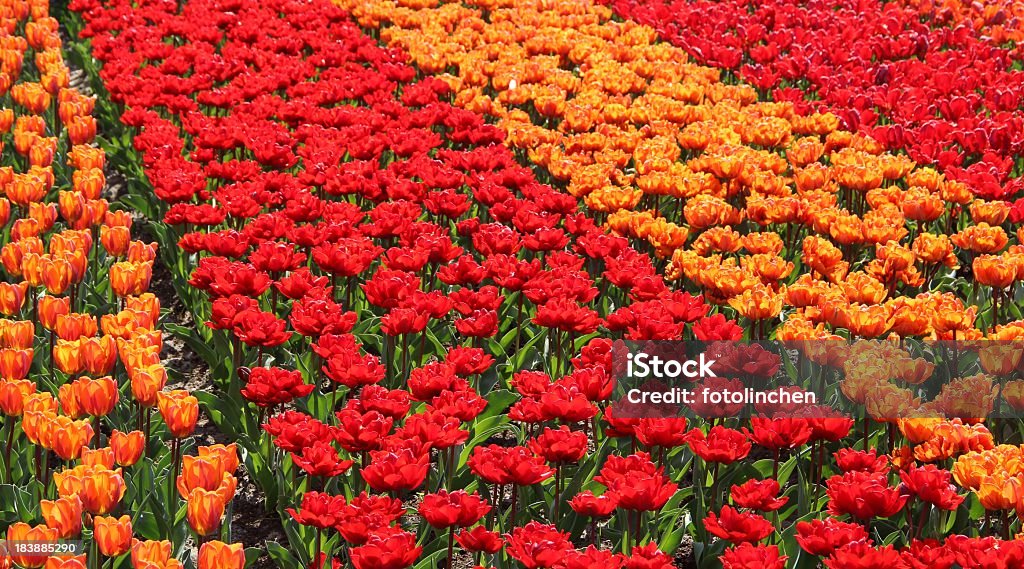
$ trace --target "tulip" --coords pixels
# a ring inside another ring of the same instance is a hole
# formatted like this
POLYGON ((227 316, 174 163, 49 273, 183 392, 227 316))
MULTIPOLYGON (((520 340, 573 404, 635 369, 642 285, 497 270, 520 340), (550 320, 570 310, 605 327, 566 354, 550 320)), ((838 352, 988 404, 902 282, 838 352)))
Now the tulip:
POLYGON ((114 455, 114 461, 121 466, 132 466, 140 459, 145 450, 145 438, 143 432, 139 431, 135 431, 128 433, 124 433, 115 429, 112 433, 109 442, 114 455))
POLYGON ((202 488, 194 488, 187 498, 187 520, 192 529, 200 536, 206 536, 216 531, 220 527, 226 504, 224 498, 219 492, 206 490, 202 488))
POLYGON ((92 417, 101 417, 110 413, 117 403, 119 396, 117 385, 111 377, 107 376, 96 379, 82 377, 74 382, 77 396, 84 412, 92 417))
POLYGON ((152 262, 133 262, 128 261, 115 263, 110 268, 109 273, 110 285, 115 295, 121 298, 131 295, 139 295, 147 290, 152 276, 152 262))
POLYGON ((119 518, 100 516, 94 518, 94 538, 101 554, 108 557, 117 557, 129 551, 132 540, 132 530, 131 517, 124 515, 119 518))
POLYGON ((57 530, 60 539, 70 539, 79 535, 82 529, 83 502, 76 493, 56 500, 41 500, 40 504, 42 515, 48 527, 57 530))
POLYGON ((54 331, 58 317, 62 315, 66 315, 70 313, 70 298, 66 297, 58 297, 45 295, 38 298, 37 305, 37 312, 40 322, 44 329, 54 331))
MULTIPOLYGON (((17 522, 7 527, 7 542, 55 542, 58 538, 58 531, 43 525, 31 526, 22 522, 17 522)), ((10 557, 16 565, 24 569, 36 569, 43 566, 46 562, 46 554, 20 553, 16 551, 9 551, 10 557)))
POLYGON ((58 416, 53 420, 51 435, 48 440, 43 439, 47 447, 51 449, 63 460, 70 461, 80 457, 83 449, 93 439, 95 431, 92 425, 86 420, 75 421, 65 416, 58 416))
POLYGON ((0 284, 0 313, 9 316, 13 315, 19 312, 24 304, 28 287, 28 282, 22 282, 15 284, 4 282, 0 284))
POLYGON ((228 545, 215 540, 203 543, 199 550, 197 565, 198 569, 243 569, 245 565, 245 556, 243 545, 238 543, 228 545))
POLYGON ((125 491, 125 484, 120 470, 108 470, 93 466, 81 465, 67 471, 54 473, 54 481, 61 497, 66 497, 77 493, 82 500, 84 509, 92 515, 105 515, 111 511, 120 503, 125 491))
POLYGON ((198 416, 198 400, 186 391, 182 390, 175 390, 168 392, 158 392, 157 397, 157 402, 160 413, 172 436, 177 439, 185 438, 193 433, 198 416))
POLYGON ((87 569, 87 557, 83 553, 82 555, 61 557, 55 556, 47 558, 44 569, 87 569))
POLYGON ((131 546, 131 562, 133 567, 140 567, 154 565, 159 567, 163 566, 171 559, 172 547, 170 541, 159 541, 151 540, 143 541, 133 538, 131 546))

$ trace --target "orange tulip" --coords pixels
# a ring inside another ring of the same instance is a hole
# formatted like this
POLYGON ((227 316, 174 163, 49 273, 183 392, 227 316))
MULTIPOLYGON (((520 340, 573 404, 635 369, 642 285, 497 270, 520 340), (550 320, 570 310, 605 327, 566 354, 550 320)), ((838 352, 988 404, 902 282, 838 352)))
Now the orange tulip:
POLYGON ((92 337, 96 335, 98 331, 98 325, 96 317, 88 314, 74 313, 70 313, 66 315, 59 315, 56 317, 54 330, 59 338, 65 340, 76 340, 83 337, 92 337))
POLYGON ((43 569, 87 569, 87 558, 85 554, 74 556, 52 556, 47 559, 43 569))
MULTIPOLYGON (((106 314, 101 317, 101 327, 104 334, 120 339, 124 339, 128 338, 134 334, 138 328, 150 328, 146 324, 150 316, 135 311, 126 309, 121 311, 116 314, 106 314), (144 319, 139 317, 144 315, 144 319)), ((123 351, 119 345, 118 351, 123 351)))
MULTIPOLYGON (((54 542, 59 538, 57 530, 42 525, 32 526, 22 522, 16 522, 7 528, 7 542, 54 542)), ((43 554, 20 554, 15 551, 10 551, 10 556, 14 563, 24 569, 35 569, 43 566, 46 562, 47 555, 43 554)))
POLYGON ((135 431, 127 433, 122 432, 115 429, 112 433, 109 442, 114 454, 114 459, 117 464, 121 466, 130 466, 135 464, 141 457, 145 449, 145 440, 144 433, 140 431, 135 431))
POLYGON ((43 258, 42 267, 42 281, 48 292, 53 295, 59 295, 64 293, 72 281, 73 275, 73 267, 68 261, 62 258, 52 259, 43 258))
POLYGON ((137 296, 130 296, 125 298, 125 308, 128 310, 148 314, 150 318, 149 322, 154 323, 159 320, 160 310, 160 301, 158 297, 152 293, 148 292, 137 296))
POLYGON ((70 298, 66 297, 58 297, 45 295, 38 298, 37 305, 37 312, 41 325, 47 330, 54 331, 58 316, 70 314, 70 298))
POLYGON ((57 341, 52 351, 53 359, 57 369, 70 376, 74 376, 79 374, 83 371, 84 367, 81 357, 81 339, 71 341, 62 339, 57 341))
MULTIPOLYGON (((11 215, 11 202, 5 198, 0 198, 0 226, 5 226, 10 219, 11 215)), ((0 150, 2 150, 2 143, 0 143, 0 150)))
POLYGON ((83 503, 77 494, 54 500, 40 500, 41 513, 48 527, 57 530, 60 539, 70 539, 78 536, 82 529, 83 503))
POLYGON ((130 370, 130 379, 132 395, 141 406, 146 407, 152 407, 156 405, 157 401, 157 395, 164 387, 167 381, 166 369, 160 364, 154 364, 130 370))
POLYGON ((13 315, 20 311, 24 303, 28 287, 28 283, 22 282, 15 284, 4 282, 0 284, 0 313, 9 316, 13 315))
POLYGON ((44 440, 44 446, 54 451, 62 460, 69 461, 74 460, 80 457, 83 449, 92 440, 95 433, 93 428, 88 420, 73 420, 65 416, 56 416, 51 423, 49 434, 48 440, 44 440))
POLYGON ((156 259, 157 243, 144 243, 140 241, 133 241, 129 246, 127 254, 127 261, 134 263, 139 263, 150 262, 156 259))
POLYGON ((215 540, 204 543, 200 548, 198 556, 197 565, 197 569, 243 569, 245 565, 245 555, 242 543, 237 543, 228 545, 215 540))
POLYGON ((207 457, 187 456, 182 456, 181 473, 176 480, 176 486, 182 498, 187 498, 193 489, 200 488, 211 491, 216 490, 221 487, 227 477, 231 475, 224 470, 219 458, 215 456, 207 457))
POLYGON ((133 567, 138 568, 144 566, 150 566, 163 567, 171 557, 172 551, 172 546, 170 542, 166 540, 160 541, 151 540, 143 541, 136 539, 132 541, 131 550, 131 562, 133 567))
POLYGON ((20 321, 0 320, 0 340, 5 348, 19 349, 26 350, 32 348, 34 340, 34 324, 30 321, 20 321))
POLYGON ((31 367, 33 356, 33 349, 0 349, 0 377, 7 379, 25 379, 31 367))
POLYGON ((80 351, 82 362, 87 373, 94 375, 102 375, 109 374, 113 368, 116 361, 116 340, 110 336, 100 336, 82 339, 80 345, 80 351))
POLYGON ((0 409, 6 416, 20 416, 23 412, 26 397, 36 392, 36 383, 32 381, 20 379, 16 380, 4 379, 0 379, 0 409))
POLYGON ((783 296, 773 291, 766 286, 759 283, 728 300, 729 304, 742 316, 748 319, 756 321, 774 318, 781 312, 783 303, 783 296))
POLYGON ((130 229, 128 227, 103 225, 100 229, 100 240, 108 255, 115 257, 121 257, 126 256, 131 239, 130 229))
POLYGON ((1003 397, 1013 410, 1018 411, 1024 410, 1024 380, 1015 380, 1005 383, 1001 393, 1003 397))
POLYGON ((83 412, 78 398, 75 383, 65 383, 58 388, 58 399, 60 403, 60 408, 62 413, 72 419, 76 419, 82 416, 83 412))
POLYGON ((111 470, 114 466, 115 460, 112 448, 108 447, 93 449, 83 446, 80 458, 81 464, 97 466, 101 466, 111 470))
POLYGON ((174 390, 169 392, 158 392, 157 397, 158 408, 162 417, 173 437, 180 439, 191 435, 194 430, 198 415, 198 400, 187 391, 183 390, 174 390))
POLYGON ((94 535, 100 554, 109 557, 117 557, 129 551, 133 537, 131 519, 127 514, 118 518, 99 516, 94 519, 94 535))
POLYGON ((109 375, 96 379, 92 379, 84 377, 79 379, 74 382, 77 395, 83 410, 86 414, 96 417, 106 415, 112 411, 119 398, 117 384, 109 375))
POLYGON ((219 529, 226 505, 221 493, 200 488, 194 488, 187 498, 187 519, 189 524, 196 533, 201 536, 207 536, 219 529))
POLYGON ((125 491, 125 485, 120 469, 110 470, 95 466, 80 465, 70 470, 54 473, 54 480, 60 496, 64 497, 77 493, 82 500, 85 510, 94 515, 104 515, 110 512, 120 503, 125 491))
POLYGON ((995 255, 983 254, 974 258, 972 265, 973 274, 979 283, 1000 290, 1006 289, 1016 280, 1017 270, 1016 265, 1003 255, 995 255))
POLYGON ((219 444, 198 447, 197 451, 200 458, 215 458, 221 461, 221 467, 224 472, 232 473, 236 472, 239 466, 239 457, 236 443, 231 443, 227 445, 219 444))
POLYGON ((122 298, 131 295, 139 295, 147 290, 152 276, 152 262, 136 262, 127 261, 115 263, 111 266, 109 272, 110 285, 115 295, 122 298))
MULTIPOLYGON (((92 169, 98 169, 101 174, 105 163, 105 154, 102 149, 86 145, 73 145, 68 155, 68 162, 78 171, 84 171, 92 169)), ((76 190, 80 191, 82 190, 76 187, 76 190)))
MULTIPOLYGON (((85 206, 85 199, 81 193, 76 191, 67 191, 61 190, 58 196, 58 205, 60 214, 62 218, 69 222, 74 222, 81 218, 83 214, 85 206)), ((76 170, 75 174, 79 173, 76 170)))

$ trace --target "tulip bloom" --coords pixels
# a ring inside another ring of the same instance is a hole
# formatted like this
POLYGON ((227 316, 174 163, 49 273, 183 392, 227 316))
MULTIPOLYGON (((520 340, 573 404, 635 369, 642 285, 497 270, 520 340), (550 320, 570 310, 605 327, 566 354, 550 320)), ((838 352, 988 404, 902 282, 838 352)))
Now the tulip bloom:
POLYGON ((111 377, 107 376, 98 379, 80 378, 74 382, 75 390, 83 411, 87 414, 94 417, 103 417, 112 411, 118 400, 119 395, 117 385, 111 377))
POLYGON ((207 536, 214 532, 220 527, 226 504, 223 496, 219 492, 206 490, 202 488, 194 488, 187 498, 187 519, 189 524, 196 533, 201 536, 207 536))
POLYGON ((120 469, 114 470, 109 470, 93 466, 80 465, 73 469, 54 473, 53 478, 61 497, 66 497, 77 493, 82 500, 84 509, 92 515, 105 515, 114 509, 120 502, 125 492, 125 484, 120 469))
MULTIPOLYGON (((52 542, 58 539, 58 531, 43 525, 31 526, 22 522, 16 522, 7 528, 7 542, 52 542)), ((16 565, 24 569, 35 569, 41 567, 45 564, 47 556, 43 554, 20 554, 11 550, 10 557, 16 565)))
POLYGON ((69 539, 78 536, 82 529, 83 503, 76 493, 70 496, 53 500, 41 500, 40 504, 42 515, 48 527, 57 530, 60 539, 69 539))
POLYGON ((163 566, 171 559, 172 549, 171 542, 166 540, 160 541, 151 540, 143 541, 134 538, 131 545, 131 563, 133 567, 141 567, 147 564, 158 566, 163 566))
POLYGON ((94 519, 94 538, 101 554, 108 557, 117 557, 129 551, 132 540, 132 528, 130 516, 124 515, 118 518, 99 516, 94 519))
POLYGON ((158 392, 157 399, 159 411, 172 436, 179 439, 189 436, 194 430, 198 415, 198 400, 188 392, 184 390, 176 390, 168 392, 158 392))
POLYGON ((132 466, 140 459, 145 449, 145 440, 144 433, 140 431, 136 431, 124 433, 115 429, 110 436, 109 443, 114 455, 114 461, 121 466, 132 466))
POLYGON ((242 543, 228 544, 215 540, 204 543, 200 548, 198 556, 197 565, 197 569, 243 569, 245 565, 245 555, 242 543))

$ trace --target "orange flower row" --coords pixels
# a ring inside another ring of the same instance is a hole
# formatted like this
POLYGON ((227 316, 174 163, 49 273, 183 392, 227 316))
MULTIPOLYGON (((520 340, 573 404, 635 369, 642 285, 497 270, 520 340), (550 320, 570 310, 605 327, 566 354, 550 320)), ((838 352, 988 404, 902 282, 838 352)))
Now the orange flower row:
MULTIPOLYGON (((93 144, 96 135, 95 100, 69 88, 70 72, 64 61, 57 20, 49 16, 46 0, 1 0, 0 15, 0 92, 12 106, 0 109, 0 149, 10 158, 0 170, 0 226, 6 232, 0 262, 8 277, 0 289, 0 351, 0 410, 8 437, 5 450, 9 456, 15 442, 23 450, 60 460, 51 476, 56 499, 41 501, 42 524, 14 524, 7 529, 8 541, 80 539, 85 525, 99 556, 116 557, 131 553, 133 565, 177 569, 183 565, 171 556, 172 543, 134 540, 130 515, 115 516, 130 485, 124 468, 157 456, 146 456, 163 445, 150 445, 149 415, 154 408, 160 413, 176 457, 184 460, 182 472, 172 471, 187 502, 187 521, 199 536, 209 536, 221 527, 226 504, 234 497, 238 459, 235 446, 200 447, 198 457, 179 457, 179 440, 192 434, 199 414, 198 400, 185 390, 166 390, 167 372, 159 359, 164 340, 158 326, 160 302, 149 290, 157 244, 132 240, 130 211, 114 210, 103 197, 105 153, 93 144), (117 430, 105 438, 99 426, 119 415, 117 408, 127 409, 121 393, 130 393, 138 412, 137 430, 117 430), (102 306, 120 306, 109 314, 102 306)), ((12 566, 82 569, 99 565, 99 559, 12 554, 0 557, 0 569, 12 566)), ((244 564, 242 545, 209 541, 200 550, 199 568, 241 568, 244 564)), ((49 495, 50 467, 48 458, 35 468, 35 477, 49 495)), ((14 471, 8 455, 4 465, 4 482, 17 484, 30 473, 14 471)))
POLYGON ((921 13, 938 22, 948 22, 957 23, 966 22, 984 37, 990 38, 993 43, 1000 45, 1010 42, 1020 43, 1024 38, 1024 4, 1018 0, 987 0, 983 2, 973 2, 962 0, 904 0, 905 4, 915 8, 921 13))

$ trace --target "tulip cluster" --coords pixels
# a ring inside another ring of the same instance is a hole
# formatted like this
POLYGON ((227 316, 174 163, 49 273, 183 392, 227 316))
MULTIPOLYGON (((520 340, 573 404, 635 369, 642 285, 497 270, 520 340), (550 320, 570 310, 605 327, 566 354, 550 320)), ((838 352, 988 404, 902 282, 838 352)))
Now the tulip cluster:
MULTIPOLYGON (((160 301, 149 289, 157 245, 132 239, 132 212, 104 199, 106 154, 96 143, 97 121, 93 116, 96 100, 71 87, 58 21, 49 15, 48 2, 12 0, 0 3, 0 26, 5 30, 2 47, 0 128, 4 153, 0 173, 0 224, 3 245, 0 256, 5 281, 0 284, 0 448, 4 494, 0 531, 7 536, 0 549, 0 567, 82 569, 102 566, 103 560, 131 554, 133 567, 182 567, 171 551, 176 509, 152 500, 161 476, 171 484, 176 473, 166 465, 169 451, 162 443, 165 431, 173 434, 175 454, 196 425, 197 400, 185 392, 163 391, 168 376, 160 358, 164 338, 158 326, 160 301), (72 557, 54 546, 65 540, 81 542, 85 548, 72 557), (163 525, 133 531, 132 520, 146 519, 163 525), (152 426, 151 411, 158 404, 165 428, 152 426), (24 551, 25 543, 34 543, 39 549, 24 551)), ((200 568, 241 567, 243 563, 203 562, 228 545, 211 541, 199 558, 200 568)), ((189 524, 220 529, 220 516, 193 514, 189 496, 189 524)), ((225 466, 236 450, 221 452, 225 466)), ((222 492, 221 513, 230 493, 222 492)), ((241 543, 229 547, 241 555, 241 543)), ((177 547, 185 545, 177 530, 177 547)))
MULTIPOLYGON (((785 1, 760 3, 752 11, 744 1, 708 2, 681 0, 624 0, 607 2, 621 15, 655 27, 661 36, 701 63, 724 69, 780 102, 791 102, 799 112, 832 112, 845 128, 872 136, 889 149, 902 150, 917 163, 936 167, 950 178, 967 184, 976 196, 997 200, 1021 199, 1021 168, 1014 158, 1022 153, 1024 112, 1020 108, 1022 78, 1020 50, 998 45, 1020 40, 1021 5, 1016 2, 851 2, 842 0, 811 4, 797 4, 785 1)), ((1020 222, 1024 201, 1018 201, 1012 220, 1020 222)))

